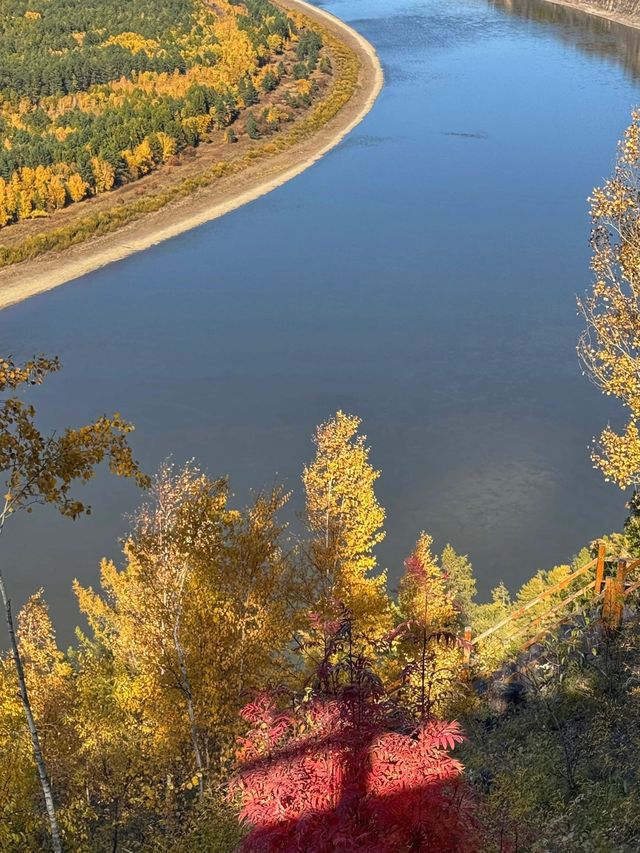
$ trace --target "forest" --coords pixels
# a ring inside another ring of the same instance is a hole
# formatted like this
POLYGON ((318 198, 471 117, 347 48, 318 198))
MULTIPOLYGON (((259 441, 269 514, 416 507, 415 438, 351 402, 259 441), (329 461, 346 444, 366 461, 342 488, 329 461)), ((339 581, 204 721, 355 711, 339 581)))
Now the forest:
POLYGON ((51 215, 56 210, 139 179, 217 132, 226 130, 229 143, 238 137, 232 126, 243 109, 260 105, 261 98, 276 90, 285 76, 293 83, 279 107, 271 103, 262 122, 251 112, 236 132, 258 137, 261 125, 266 132, 291 118, 299 100, 310 103, 313 71, 330 72, 331 65, 320 36, 312 30, 298 30, 293 20, 267 0, 205 4, 199 0, 175 0, 161 5, 151 0, 134 0, 126 5, 110 0, 77 4, 60 0, 0 0, 0 228, 21 220, 51 215))

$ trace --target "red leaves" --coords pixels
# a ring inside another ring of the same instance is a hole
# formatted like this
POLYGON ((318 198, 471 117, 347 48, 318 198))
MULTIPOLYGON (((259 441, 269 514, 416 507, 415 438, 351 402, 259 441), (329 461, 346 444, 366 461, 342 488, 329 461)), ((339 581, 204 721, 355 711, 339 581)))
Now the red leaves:
POLYGON ((412 582, 418 585, 425 583, 428 579, 427 569, 423 560, 417 554, 413 554, 405 560, 406 577, 412 582))
POLYGON ((244 738, 239 739, 238 758, 244 762, 270 755, 274 748, 293 727, 294 719, 291 713, 277 711, 274 700, 269 694, 264 693, 258 695, 253 702, 248 703, 241 711, 241 717, 253 726, 244 738))
POLYGON ((357 853, 397 853, 404 850, 435 850, 444 853, 473 850, 469 799, 454 793, 453 783, 459 781, 463 767, 448 751, 464 739, 458 723, 428 721, 409 733, 392 729, 390 716, 385 716, 385 706, 375 698, 361 697, 359 707, 354 709, 353 698, 345 711, 345 699, 313 701, 288 712, 278 712, 269 697, 261 696, 245 708, 242 716, 253 725, 240 747, 241 765, 231 788, 242 800, 242 818, 254 827, 241 848, 252 853, 350 851, 357 853))
POLYGON ((385 794, 416 789, 427 784, 457 779, 461 775, 463 768, 460 762, 450 757, 447 751, 464 739, 457 722, 443 723, 429 721, 419 727, 413 736, 394 733, 383 734, 371 747, 371 767, 369 791, 375 794, 385 794))
POLYGON ((465 738, 457 721, 447 722, 430 721, 425 728, 425 732, 424 736, 426 740, 428 729, 428 736, 432 744, 437 748, 445 749, 448 748, 453 749, 457 743, 461 743, 465 738))

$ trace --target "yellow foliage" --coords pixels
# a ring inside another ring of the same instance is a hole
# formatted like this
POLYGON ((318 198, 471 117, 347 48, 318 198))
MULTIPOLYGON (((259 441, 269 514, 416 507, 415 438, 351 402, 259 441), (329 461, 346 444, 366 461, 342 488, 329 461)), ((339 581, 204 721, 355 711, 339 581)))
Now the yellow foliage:
POLYGON ((165 162, 171 158, 176 153, 177 147, 175 140, 164 132, 158 132, 156 136, 161 146, 162 154, 162 161, 165 162))
POLYGON ((339 411, 335 417, 318 427, 315 434, 316 456, 313 462, 304 469, 303 480, 306 496, 306 525, 311 536, 309 559, 318 581, 320 601, 337 600, 345 606, 351 615, 355 631, 371 639, 382 636, 390 627, 390 606, 386 591, 386 572, 374 573, 377 563, 372 549, 385 537, 382 528, 385 512, 378 502, 373 487, 380 474, 369 463, 369 449, 365 446, 366 437, 358 434, 360 419, 339 411))
POLYGON ((197 131, 199 135, 203 135, 207 133, 214 124, 214 117, 209 114, 205 114, 201 115, 187 117, 182 120, 182 125, 186 127, 190 127, 197 131))
POLYGON ((621 433, 607 426, 594 446, 592 456, 595 467, 621 488, 640 485, 640 436, 636 425, 640 415, 640 205, 636 188, 640 179, 640 113, 634 112, 619 148, 619 156, 612 178, 594 190, 590 200, 593 225, 593 245, 592 267, 594 279, 591 291, 577 303, 586 323, 586 328, 580 339, 578 350, 585 371, 607 396, 616 396, 628 411, 627 425, 621 433))
POLYGON ((215 32, 218 42, 215 46, 215 50, 218 60, 213 69, 220 82, 228 86, 235 86, 239 80, 254 71, 257 65, 257 54, 247 33, 239 28, 234 17, 224 17, 219 20, 215 27, 215 32))
POLYGON ((99 642, 105 647, 118 672, 124 673, 117 703, 139 721, 155 754, 169 757, 185 751, 191 754, 190 772, 210 773, 207 744, 216 744, 217 760, 228 759, 237 727, 237 712, 245 700, 246 692, 272 676, 282 678, 287 669, 285 650, 295 626, 293 607, 295 580, 278 544, 280 529, 275 517, 286 498, 278 492, 260 497, 244 514, 227 507, 228 489, 225 480, 211 481, 190 465, 177 473, 165 465, 153 484, 150 503, 139 511, 132 536, 125 546, 126 567, 121 572, 109 561, 101 563, 102 596, 75 583, 80 606, 99 642))
POLYGON ((57 126, 53 128, 51 132, 59 142, 64 142, 69 135, 74 132, 74 129, 70 127, 63 127, 57 126))
POLYGON ((152 56, 159 47, 158 42, 152 39, 147 39, 135 32, 125 32, 112 36, 103 42, 101 46, 117 45, 133 53, 144 51, 148 56, 152 56))
POLYGON ((592 453, 592 457, 595 467, 599 468, 607 481, 612 481, 624 489, 637 484, 640 470, 640 435, 635 420, 630 419, 623 433, 617 433, 608 425, 601 434, 599 440, 592 453))
POLYGON ((94 177, 96 193, 100 193, 108 191, 113 187, 115 179, 115 171, 111 164, 104 160, 98 157, 94 157, 90 160, 92 172, 94 177))
POLYGON ((65 166, 51 167, 38 166, 34 169, 25 167, 13 173, 9 182, 3 180, 0 184, 0 228, 17 219, 27 219, 45 215, 65 205, 67 198, 65 183, 62 176, 66 170, 65 166))
POLYGON ((271 106, 267 112, 266 120, 271 125, 277 127, 280 123, 289 119, 289 113, 277 106, 271 106))
POLYGON ((77 202, 83 199, 86 195, 89 188, 87 184, 78 173, 74 173, 69 176, 66 184, 69 195, 73 202, 77 202))
POLYGON ((283 50, 284 46, 284 39, 279 34, 273 33, 267 36, 267 42, 271 51, 275 53, 279 53, 283 50))
POLYGON ((405 572, 400 583, 398 599, 398 617, 400 623, 390 636, 390 654, 385 662, 386 674, 397 686, 399 698, 419 720, 434 715, 441 717, 450 714, 460 699, 463 660, 460 646, 456 639, 457 629, 457 612, 448 585, 450 580, 431 551, 432 538, 422 532, 412 553, 405 563, 405 572))
POLYGON ((127 149, 121 153, 126 162, 131 179, 135 180, 151 171, 154 165, 153 155, 149 139, 145 138, 141 143, 132 150, 127 149))
POLYGON ((450 630, 455 625, 456 613, 453 601, 448 591, 445 577, 431 550, 433 538, 422 531, 413 552, 407 563, 407 570, 401 582, 399 592, 399 604, 405 618, 421 620, 431 631, 450 630), (415 570, 411 569, 415 562, 415 570))
POLYGON ((8 117, 10 123, 15 129, 20 130, 26 130, 26 126, 19 113, 11 112, 8 117))

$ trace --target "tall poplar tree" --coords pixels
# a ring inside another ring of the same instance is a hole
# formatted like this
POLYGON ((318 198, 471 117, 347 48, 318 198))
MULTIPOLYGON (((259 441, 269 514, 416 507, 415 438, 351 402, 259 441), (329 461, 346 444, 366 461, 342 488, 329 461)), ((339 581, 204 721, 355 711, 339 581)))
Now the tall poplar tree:
POLYGON ((384 537, 383 525, 385 514, 375 495, 374 485, 380 473, 370 465, 366 436, 358 434, 361 419, 338 411, 335 416, 317 428, 314 439, 316 454, 314 461, 303 470, 303 480, 306 496, 305 520, 308 536, 305 557, 316 580, 319 609, 329 612, 334 605, 346 608, 355 633, 373 640, 380 638, 390 627, 390 604, 386 591, 386 572, 376 572, 375 547, 384 537))

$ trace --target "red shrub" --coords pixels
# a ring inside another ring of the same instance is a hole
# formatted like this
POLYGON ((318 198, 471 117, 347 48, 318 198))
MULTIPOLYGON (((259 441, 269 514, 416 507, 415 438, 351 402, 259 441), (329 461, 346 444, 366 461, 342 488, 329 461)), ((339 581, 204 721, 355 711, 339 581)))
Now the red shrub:
POLYGON ((459 724, 428 721, 409 731, 400 727, 398 713, 380 695, 363 695, 360 691, 347 688, 334 699, 315 699, 287 711, 278 711, 272 699, 264 695, 244 708, 243 717, 252 725, 239 750, 240 767, 232 785, 232 793, 239 794, 242 802, 241 816, 253 827, 241 848, 250 853, 355 851, 362 853, 401 853, 405 851, 430 851, 448 853, 473 851, 470 802, 461 783, 462 765, 448 753, 463 739, 459 724))

